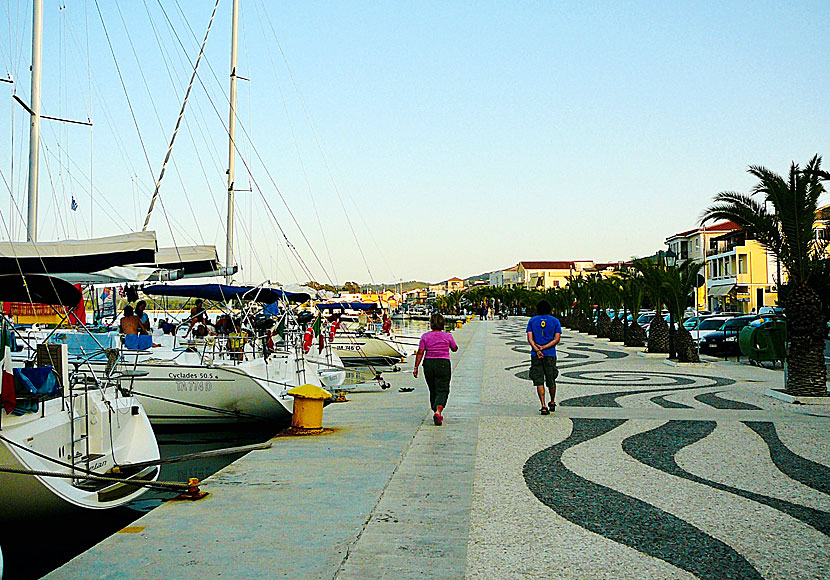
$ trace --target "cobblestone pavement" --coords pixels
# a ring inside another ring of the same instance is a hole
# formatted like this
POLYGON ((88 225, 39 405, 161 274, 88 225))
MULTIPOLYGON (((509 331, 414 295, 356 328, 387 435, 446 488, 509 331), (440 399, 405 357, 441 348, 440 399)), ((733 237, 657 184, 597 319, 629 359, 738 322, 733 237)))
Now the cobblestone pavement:
POLYGON ((538 401, 526 378, 529 363, 524 335, 526 319, 487 322, 487 352, 474 480, 466 577, 479 579, 492 578, 830 578, 830 421, 826 409, 792 405, 764 396, 764 390, 781 385, 782 372, 728 362, 674 367, 665 365, 661 357, 652 357, 584 335, 565 331, 559 351, 558 408, 551 416, 537 416, 538 401))

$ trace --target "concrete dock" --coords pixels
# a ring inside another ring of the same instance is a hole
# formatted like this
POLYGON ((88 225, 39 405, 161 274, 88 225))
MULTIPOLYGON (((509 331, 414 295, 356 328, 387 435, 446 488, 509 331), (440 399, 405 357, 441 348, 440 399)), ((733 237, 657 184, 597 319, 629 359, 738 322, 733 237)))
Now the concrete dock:
POLYGON ((799 579, 830 578, 830 406, 800 406, 773 399, 763 393, 782 384, 782 372, 722 361, 692 366, 667 366, 661 358, 639 356, 637 351, 566 330, 559 351, 558 408, 549 416, 540 416, 535 391, 526 377, 530 357, 524 337, 527 318, 471 322, 454 333, 461 349, 453 355, 452 389, 443 427, 433 426, 424 380, 411 377, 411 358, 404 372, 386 375, 393 388, 349 394, 350 402, 326 407, 324 423, 335 431, 323 436, 274 438, 272 449, 254 451, 203 482, 210 496, 196 502, 168 502, 52 573, 46 578, 283 578, 314 579, 425 578, 517 579, 544 578, 764 578, 799 579), (416 386, 415 392, 401 393, 399 387, 416 386))

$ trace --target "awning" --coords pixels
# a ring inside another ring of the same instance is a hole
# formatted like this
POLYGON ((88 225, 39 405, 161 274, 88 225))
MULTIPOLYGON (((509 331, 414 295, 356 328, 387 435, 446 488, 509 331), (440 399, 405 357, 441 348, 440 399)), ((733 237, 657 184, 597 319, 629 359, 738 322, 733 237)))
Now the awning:
POLYGON ((0 275, 0 301, 55 305, 61 305, 74 308, 82 301, 82 294, 80 290, 65 280, 45 275, 30 275, 22 276, 18 274, 11 274, 7 275, 0 275))
POLYGON ((84 240, 68 240, 52 242, 0 242, 0 274, 49 274, 98 272, 113 267, 144 263, 154 263, 157 246, 155 232, 138 232, 114 236, 84 240))
POLYGON ((713 286, 708 289, 708 297, 720 297, 725 296, 731 293, 735 289, 735 285, 734 284, 730 285, 713 286))
POLYGON ((226 301, 236 298, 269 304, 283 300, 298 303, 307 302, 310 298, 309 294, 287 292, 277 289, 263 287, 241 286, 235 286, 219 284, 203 284, 199 285, 154 285, 146 286, 141 289, 145 294, 160 296, 173 296, 191 298, 200 298, 215 301, 226 301))
POLYGON ((377 303, 347 302, 337 302, 335 303, 319 303, 314 306, 320 310, 324 310, 339 309, 343 310, 347 309, 356 310, 369 310, 378 309, 377 303))

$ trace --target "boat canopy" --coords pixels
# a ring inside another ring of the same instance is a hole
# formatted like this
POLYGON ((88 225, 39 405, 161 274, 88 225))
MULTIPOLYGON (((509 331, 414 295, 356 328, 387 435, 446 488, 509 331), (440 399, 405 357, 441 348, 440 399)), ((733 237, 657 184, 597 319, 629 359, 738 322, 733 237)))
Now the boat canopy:
POLYGON ((0 275, 0 301, 54 305, 61 305, 74 308, 82 301, 82 294, 79 289, 67 281, 50 276, 33 274, 24 276, 19 274, 0 275))
POLYGON ((334 303, 319 303, 315 306, 320 310, 326 310, 339 309, 344 310, 348 309, 355 310, 371 310, 378 309, 378 303, 346 302, 336 302, 334 303))
POLYGON ((218 255, 215 246, 209 245, 197 245, 195 246, 178 246, 166 248, 160 248, 156 254, 154 264, 157 269, 173 271, 181 270, 183 277, 187 277, 203 275, 215 275, 220 269, 218 255))
POLYGON ((199 298, 216 301, 225 301, 235 298, 269 304, 283 300, 296 303, 307 302, 310 298, 309 294, 286 292, 275 288, 247 286, 235 286, 219 284, 200 284, 196 285, 152 285, 143 287, 142 292, 149 295, 186 297, 191 298, 199 298))
POLYGON ((155 232, 148 231, 84 240, 67 240, 52 242, 0 242, 0 274, 50 274, 98 272, 109 268, 131 264, 154 263, 157 246, 155 232))

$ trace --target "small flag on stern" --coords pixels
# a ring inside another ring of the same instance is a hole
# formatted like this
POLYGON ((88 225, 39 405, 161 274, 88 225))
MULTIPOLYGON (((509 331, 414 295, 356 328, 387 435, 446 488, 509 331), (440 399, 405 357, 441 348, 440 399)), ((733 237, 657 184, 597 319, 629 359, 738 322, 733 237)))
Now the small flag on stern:
POLYGON ((77 211, 78 207, 78 204, 74 196, 72 196, 71 201, 71 210, 73 211, 77 211))

